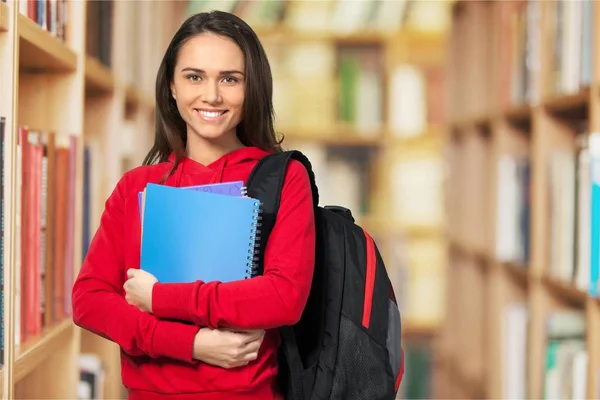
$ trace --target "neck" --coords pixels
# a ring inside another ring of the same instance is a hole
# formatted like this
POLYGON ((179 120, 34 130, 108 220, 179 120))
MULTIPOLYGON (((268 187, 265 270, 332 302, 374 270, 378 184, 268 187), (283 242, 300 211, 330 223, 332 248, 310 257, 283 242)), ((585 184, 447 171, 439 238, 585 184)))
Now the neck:
POLYGON ((244 146, 239 140, 234 132, 230 135, 225 135, 217 140, 211 140, 203 138, 194 132, 188 132, 186 148, 186 156, 191 159, 203 165, 208 165, 227 154, 244 146))

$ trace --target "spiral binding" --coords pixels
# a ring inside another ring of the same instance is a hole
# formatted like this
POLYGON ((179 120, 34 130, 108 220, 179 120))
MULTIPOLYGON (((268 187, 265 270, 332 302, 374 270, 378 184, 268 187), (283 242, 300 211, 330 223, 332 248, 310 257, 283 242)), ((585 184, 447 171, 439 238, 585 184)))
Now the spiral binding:
POLYGON ((261 217, 262 209, 262 205, 259 200, 255 200, 254 205, 254 212, 252 226, 250 230, 248 256, 247 254, 246 273, 247 275, 245 279, 251 278, 257 275, 259 271, 259 252, 262 216, 261 217))

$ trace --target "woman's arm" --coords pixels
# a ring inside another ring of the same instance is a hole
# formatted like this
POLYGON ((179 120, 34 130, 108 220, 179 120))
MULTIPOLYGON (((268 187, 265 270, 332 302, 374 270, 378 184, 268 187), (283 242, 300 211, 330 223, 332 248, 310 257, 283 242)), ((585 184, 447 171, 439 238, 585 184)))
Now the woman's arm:
POLYGON ((197 326, 171 321, 163 321, 128 304, 122 295, 122 285, 125 277, 124 250, 125 243, 123 210, 124 206, 123 196, 125 183, 123 177, 106 202, 99 228, 92 241, 86 257, 72 291, 73 317, 75 324, 115 342, 126 352, 132 355, 148 355, 152 357, 167 357, 183 361, 192 362, 194 338, 199 329, 197 326))
POLYGON ((308 297, 313 275, 315 256, 315 237, 314 214, 311 188, 307 172, 301 163, 293 161, 287 171, 277 221, 273 229, 266 247, 264 275, 243 281, 225 283, 211 282, 206 283, 199 281, 191 283, 155 283, 152 290, 152 312, 158 317, 191 321, 198 325, 214 328, 223 326, 244 329, 268 329, 296 323, 300 318, 308 297))

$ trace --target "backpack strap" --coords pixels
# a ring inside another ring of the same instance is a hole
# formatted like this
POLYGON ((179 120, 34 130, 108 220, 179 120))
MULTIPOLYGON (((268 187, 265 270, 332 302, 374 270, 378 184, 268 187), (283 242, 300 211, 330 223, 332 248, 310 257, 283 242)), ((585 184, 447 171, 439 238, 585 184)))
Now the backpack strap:
MULTIPOLYGON (((264 253, 269 236, 275 224, 280 203, 282 190, 288 165, 291 159, 296 159, 305 165, 311 182, 314 208, 318 207, 318 193, 312 168, 307 158, 300 151, 287 151, 268 155, 262 158, 253 169, 247 181, 247 196, 261 200, 261 215, 260 234, 258 250, 258 274, 262 274, 264 270, 264 253)), ((293 326, 284 326, 279 329, 283 343, 283 349, 286 363, 289 370, 289 380, 292 395, 290 400, 305 400, 306 398, 302 376, 304 370, 298 348, 295 332, 293 326)), ((289 394, 290 390, 285 390, 289 394)))
POLYGON ((258 275, 264 271, 263 256, 268 238, 275 224, 288 163, 293 159, 300 161, 305 167, 307 171, 312 189, 314 208, 318 206, 319 200, 318 189, 316 185, 315 176, 310 163, 306 156, 299 151, 293 150, 268 155, 262 158, 252 170, 246 184, 248 196, 257 199, 261 201, 261 219, 258 251, 259 257, 259 262, 258 275))

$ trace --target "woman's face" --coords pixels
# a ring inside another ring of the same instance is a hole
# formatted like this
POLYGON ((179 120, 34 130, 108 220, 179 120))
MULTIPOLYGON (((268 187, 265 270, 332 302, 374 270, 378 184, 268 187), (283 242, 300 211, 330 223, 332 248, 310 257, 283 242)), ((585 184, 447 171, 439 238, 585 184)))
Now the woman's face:
POLYGON ((172 95, 176 101, 179 112, 187 126, 188 140, 192 139, 192 135, 197 135, 199 139, 211 141, 232 140, 236 134, 236 127, 242 119, 242 114, 245 95, 245 65, 243 53, 236 43, 228 38, 209 33, 204 33, 189 39, 180 49, 174 71, 173 80, 171 87, 172 95))

